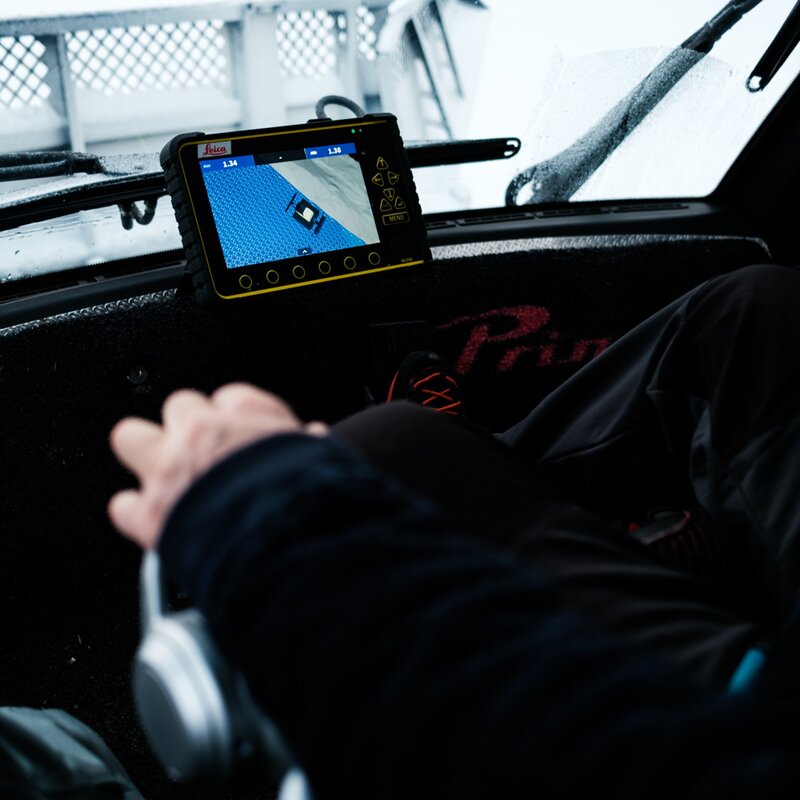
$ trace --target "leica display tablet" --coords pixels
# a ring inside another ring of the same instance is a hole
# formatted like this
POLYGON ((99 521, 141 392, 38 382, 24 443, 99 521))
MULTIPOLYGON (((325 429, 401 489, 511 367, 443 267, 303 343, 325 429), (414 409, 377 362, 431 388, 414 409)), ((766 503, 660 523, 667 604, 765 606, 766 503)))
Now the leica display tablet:
POLYGON ((211 135, 197 133, 176 136, 160 154, 187 255, 187 266, 201 300, 233 300, 419 264, 430 257, 417 196, 395 117, 382 114, 341 121, 315 121, 305 125, 211 135))

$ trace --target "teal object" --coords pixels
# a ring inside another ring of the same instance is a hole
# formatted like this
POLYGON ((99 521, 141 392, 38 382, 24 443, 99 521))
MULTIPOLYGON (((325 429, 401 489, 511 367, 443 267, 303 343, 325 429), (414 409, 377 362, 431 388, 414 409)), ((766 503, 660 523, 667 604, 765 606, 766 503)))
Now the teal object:
POLYGON ((765 653, 761 650, 757 648, 750 648, 746 653, 733 675, 728 686, 729 693, 739 693, 748 689, 756 679, 760 672, 766 659, 765 653))

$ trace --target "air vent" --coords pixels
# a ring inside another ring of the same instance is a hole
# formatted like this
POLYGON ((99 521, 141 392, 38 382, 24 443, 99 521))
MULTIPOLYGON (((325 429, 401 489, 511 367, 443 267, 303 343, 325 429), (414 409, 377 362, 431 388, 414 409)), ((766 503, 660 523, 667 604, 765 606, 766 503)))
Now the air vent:
POLYGON ((455 227, 456 223, 452 221, 440 221, 438 222, 427 222, 425 226, 427 230, 433 230, 445 228, 455 227))
POLYGON ((602 215, 674 210, 684 210, 690 208, 686 203, 644 203, 620 206, 591 207, 579 206, 537 211, 529 211, 505 214, 486 215, 447 221, 427 222, 426 226, 428 230, 432 230, 450 227, 454 225, 463 226, 481 225, 506 221, 521 221, 527 219, 544 219, 598 216, 602 215))
POLYGON ((601 208, 576 208, 572 209, 564 209, 543 211, 536 213, 538 217, 546 218, 561 217, 583 216, 605 214, 609 213, 608 210, 601 208))
POLYGON ((661 204, 639 204, 614 207, 609 210, 613 213, 627 213, 643 211, 678 210, 682 210, 690 208, 687 204, 677 203, 665 203, 661 204))
POLYGON ((518 214, 513 214, 491 215, 465 219, 460 219, 456 220, 456 223, 461 226, 465 226, 503 221, 518 220, 524 219, 529 215, 520 213, 518 214))

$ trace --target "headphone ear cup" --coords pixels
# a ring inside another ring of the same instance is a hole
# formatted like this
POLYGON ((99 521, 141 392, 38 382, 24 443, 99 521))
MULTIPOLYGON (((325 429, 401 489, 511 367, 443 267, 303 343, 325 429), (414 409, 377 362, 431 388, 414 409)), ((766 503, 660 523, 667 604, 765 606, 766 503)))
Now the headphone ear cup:
POLYGON ((234 701, 231 677, 207 631, 204 619, 196 610, 191 609, 152 621, 136 655, 133 671, 134 696, 142 725, 153 750, 172 779, 222 783, 230 776, 235 758, 236 733, 230 710, 234 701))
POLYGON ((154 752, 172 780, 201 781, 222 786, 233 778, 234 771, 278 782, 292 766, 293 759, 277 728, 253 701, 243 676, 230 667, 216 647, 201 613, 195 609, 169 613, 164 604, 165 589, 158 554, 149 550, 143 557, 140 579, 143 638, 133 663, 133 692, 141 724, 154 752))

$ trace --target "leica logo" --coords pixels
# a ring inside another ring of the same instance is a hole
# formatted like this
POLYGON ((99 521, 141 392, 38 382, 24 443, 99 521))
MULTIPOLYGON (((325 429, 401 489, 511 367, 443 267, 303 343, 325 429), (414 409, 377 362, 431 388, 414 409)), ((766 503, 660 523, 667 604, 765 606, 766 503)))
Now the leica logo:
POLYGON ((208 143, 198 145, 198 157, 222 156, 231 154, 231 141, 208 143))

